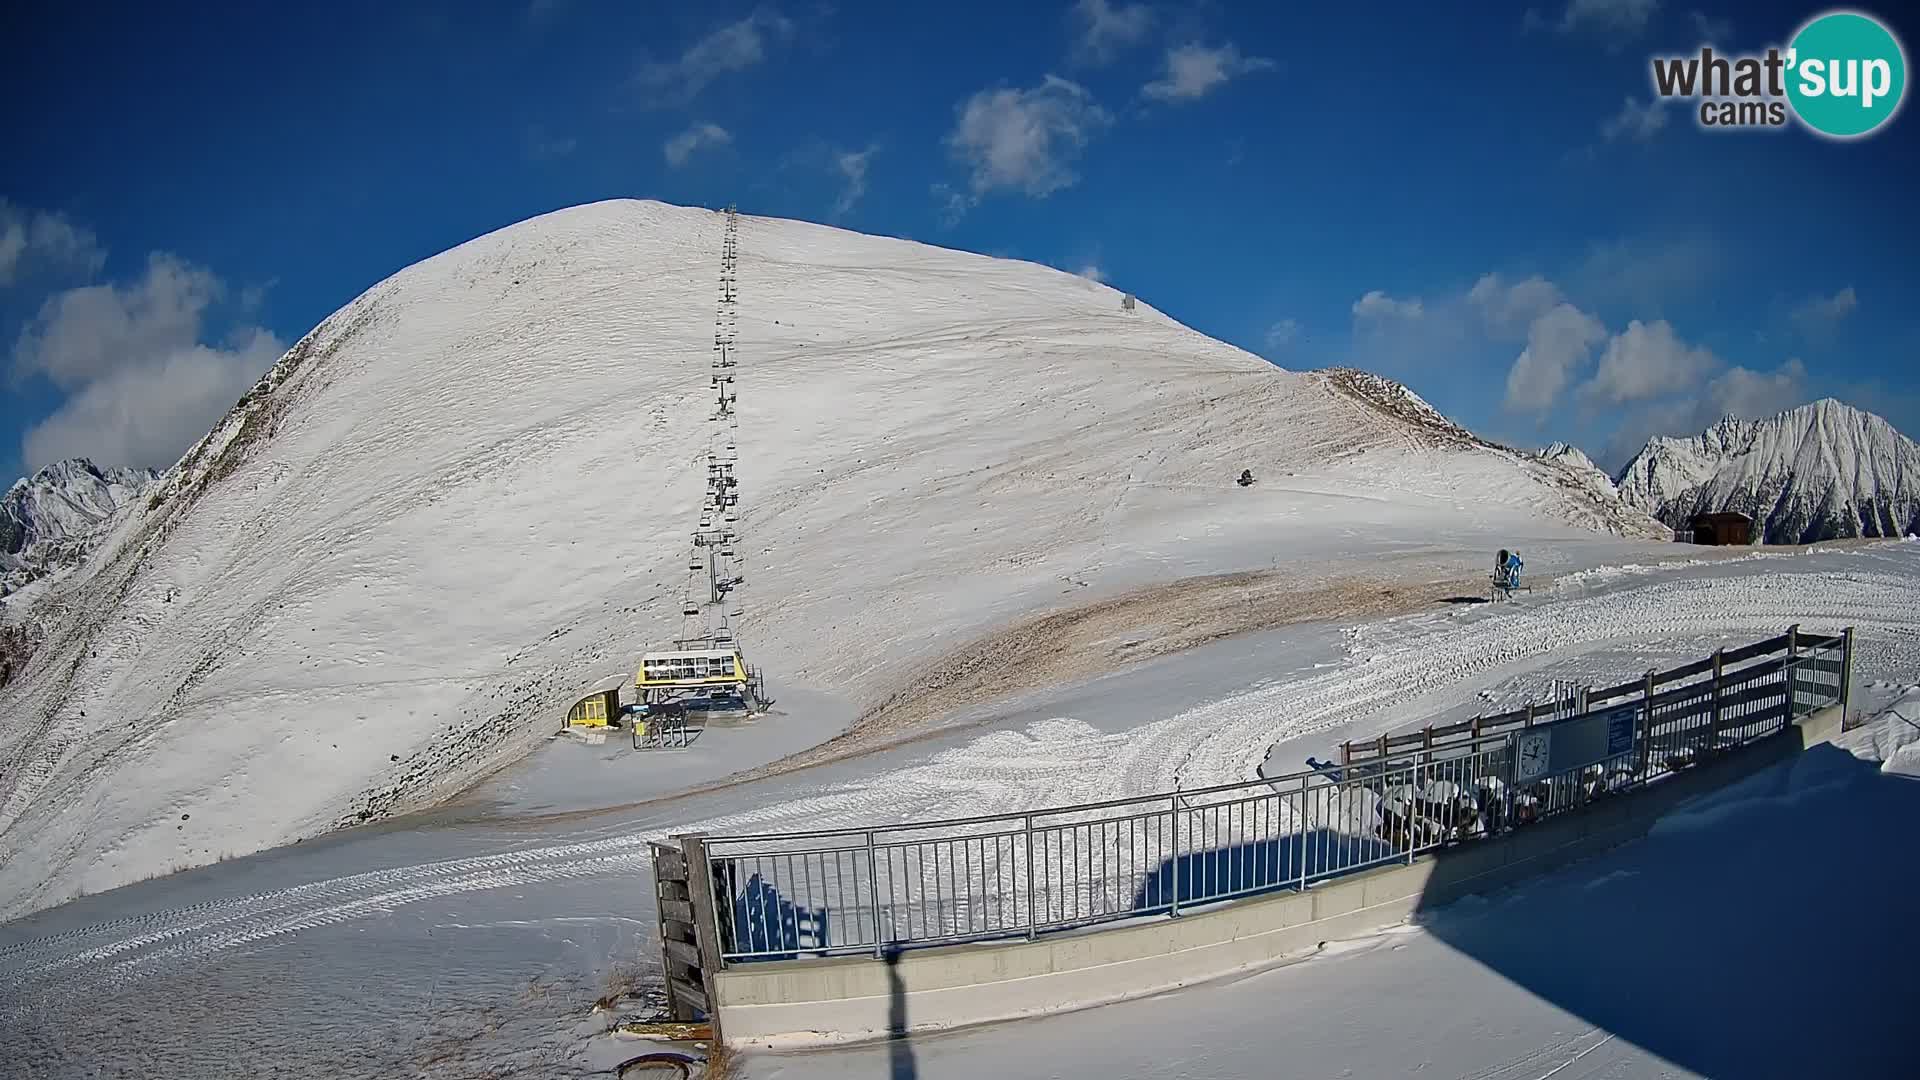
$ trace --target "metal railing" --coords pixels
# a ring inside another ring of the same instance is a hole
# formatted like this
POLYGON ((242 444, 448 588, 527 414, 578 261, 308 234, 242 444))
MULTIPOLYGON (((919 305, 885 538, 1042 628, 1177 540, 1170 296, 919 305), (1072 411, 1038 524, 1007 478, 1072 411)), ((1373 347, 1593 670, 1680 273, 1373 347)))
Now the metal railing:
POLYGON ((1343 766, 1199 789, 1016 813, 856 829, 686 838, 708 871, 721 962, 776 960, 1052 933, 1183 910, 1281 889, 1293 889, 1524 826, 1619 794, 1782 731, 1801 715, 1845 699, 1852 635, 1805 635, 1795 631, 1589 695, 1586 713, 1535 723, 1533 711, 1358 745, 1385 747, 1385 755, 1346 752, 1343 766), (1553 749, 1544 772, 1532 750, 1553 749))

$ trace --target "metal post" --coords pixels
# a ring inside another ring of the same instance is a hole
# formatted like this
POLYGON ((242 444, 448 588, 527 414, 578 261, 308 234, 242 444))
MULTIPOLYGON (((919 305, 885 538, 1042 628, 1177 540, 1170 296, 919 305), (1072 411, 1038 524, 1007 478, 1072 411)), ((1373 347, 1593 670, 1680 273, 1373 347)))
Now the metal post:
POLYGON ((877 869, 873 833, 869 831, 864 834, 868 868, 868 883, 872 912, 872 926, 874 937, 874 954, 876 958, 883 958, 884 952, 880 928, 880 916, 877 885, 877 869))
POLYGON ((1502 823, 1505 831, 1514 829, 1514 811, 1517 783, 1517 737, 1510 734, 1505 738, 1506 762, 1505 804, 1502 823))
POLYGON ((1842 669, 1840 675, 1840 703, 1842 710, 1842 725, 1843 731, 1849 724, 1850 690, 1852 679, 1852 668, 1854 628, 1849 626, 1843 629, 1842 640, 1842 669))
POLYGON ((1421 823, 1425 820, 1420 808, 1420 791, 1417 783, 1420 770, 1410 767, 1405 774, 1409 798, 1404 811, 1408 826, 1408 841, 1407 864, 1412 865, 1416 858, 1416 853, 1421 841, 1421 823))
POLYGON ((1170 862, 1172 890, 1170 914, 1177 917, 1179 913, 1180 883, 1181 882, 1180 863, 1179 797, 1176 793, 1170 796, 1171 858, 1170 862))
POLYGON ((1718 750, 1720 727, 1722 719, 1722 689, 1724 677, 1724 649, 1716 649, 1712 657, 1711 707, 1705 756, 1716 754, 1718 750))
POLYGON ((1798 697, 1798 634, 1799 624, 1794 624, 1787 629, 1787 646, 1786 679, 1788 694, 1788 707, 1786 723, 1792 724, 1797 715, 1798 697))
MULTIPOLYGON (((1303 892, 1306 886, 1308 857, 1309 818, 1307 807, 1309 792, 1309 785, 1307 776, 1301 776, 1300 781, 1301 788, 1299 805, 1300 809, 1296 817, 1295 826, 1298 836, 1297 856, 1299 863, 1297 890, 1303 892)), ((1340 787, 1348 781, 1348 774, 1343 769, 1340 785, 1334 785, 1336 804, 1339 797, 1340 787)))
POLYGON ((1024 831, 1026 855, 1025 888, 1028 913, 1027 937, 1030 941, 1035 937, 1037 922, 1033 882, 1034 878, 1034 855, 1032 821, 1032 814, 1027 814, 1024 819, 1024 831))
MULTIPOLYGON (((1644 783, 1648 777, 1653 734, 1653 702, 1656 673, 1655 669, 1649 669, 1644 677, 1641 743, 1639 755, 1639 780, 1644 783)), ((1603 786, 1606 780, 1603 776, 1602 780, 1603 786)))

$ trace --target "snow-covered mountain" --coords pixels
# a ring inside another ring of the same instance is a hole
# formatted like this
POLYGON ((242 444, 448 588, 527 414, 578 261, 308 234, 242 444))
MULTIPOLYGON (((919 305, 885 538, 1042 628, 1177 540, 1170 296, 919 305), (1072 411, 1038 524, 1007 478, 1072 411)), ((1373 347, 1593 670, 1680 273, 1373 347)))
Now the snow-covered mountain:
MULTIPOLYGON (((0 915, 433 802, 535 744, 580 693, 628 675, 640 651, 676 636, 689 575, 687 538, 704 498, 724 217, 709 211, 621 200, 561 211, 493 232, 378 283, 303 337, 212 432, 114 522, 95 557, 0 618, 39 645, 0 696, 0 915)), ((1396 384, 1350 373, 1293 373, 1198 333, 1106 286, 1049 268, 785 220, 739 219, 737 380, 742 642, 776 688, 813 688, 861 709, 929 680, 959 648, 1018 619, 1192 578, 1297 564, 1310 576, 1328 556, 1397 537, 1470 552, 1497 536, 1652 531, 1652 520, 1600 500, 1539 458, 1479 442, 1396 384)))
MULTIPOLYGON (((1599 473, 1604 477, 1605 473, 1580 449, 1568 443, 1556 441, 1541 450, 1539 456, 1545 460, 1554 461, 1582 471, 1599 473)), ((1607 481, 1611 487, 1611 478, 1607 481)))
POLYGON ((1754 517, 1763 543, 1807 543, 1839 537, 1894 536, 1920 531, 1920 446, 1878 416, 1829 398, 1762 420, 1724 419, 1694 438, 1655 438, 1623 468, 1616 483, 1622 499, 1681 529, 1698 513, 1735 510, 1754 517))
POLYGON ((153 470, 124 467, 100 468, 84 458, 76 458, 51 464, 14 483, 0 500, 0 596, 4 596, 37 577, 76 564, 105 523, 135 498, 159 475, 153 470))
POLYGON ((1538 453, 1539 457, 1545 461, 1561 467, 1601 499, 1617 499, 1618 495, 1613 480, 1590 459, 1584 452, 1568 443, 1555 441, 1538 453))

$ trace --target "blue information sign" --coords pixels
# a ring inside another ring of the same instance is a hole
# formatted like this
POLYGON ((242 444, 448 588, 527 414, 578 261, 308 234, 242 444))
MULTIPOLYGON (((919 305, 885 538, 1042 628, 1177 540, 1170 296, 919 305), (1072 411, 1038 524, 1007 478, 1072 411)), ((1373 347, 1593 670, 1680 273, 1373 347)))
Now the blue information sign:
POLYGON ((1631 753, 1634 747, 1635 733, 1642 706, 1635 705, 1617 707, 1608 711, 1607 732, 1608 756, 1613 757, 1631 753))

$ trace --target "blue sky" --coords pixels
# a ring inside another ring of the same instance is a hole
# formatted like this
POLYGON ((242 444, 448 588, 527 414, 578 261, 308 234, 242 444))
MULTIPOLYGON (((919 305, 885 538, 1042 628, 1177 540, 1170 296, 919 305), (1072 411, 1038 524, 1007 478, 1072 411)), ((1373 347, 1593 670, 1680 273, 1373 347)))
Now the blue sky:
POLYGON ((1801 130, 1704 132, 1686 103, 1650 103, 1649 54, 1781 44, 1819 7, 1603 0, 1480 6, 1352 3, 1306 13, 1275 4, 1071 2, 932 6, 850 2, 683 5, 567 0, 199 6, 183 10, 14 5, 0 20, 13 54, 0 79, 6 149, 0 168, 0 341, 7 373, 0 413, 0 470, 10 475, 66 455, 166 466, 295 338, 382 276, 473 236, 567 204, 631 195, 814 220, 1092 272, 1196 327, 1295 369, 1352 363, 1404 380, 1442 409, 1488 436, 1527 447, 1563 437, 1615 466, 1650 433, 1695 431, 1724 411, 1758 415, 1830 393, 1920 432, 1920 313, 1910 189, 1920 161, 1911 114, 1863 141, 1829 142, 1801 130))

